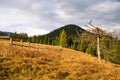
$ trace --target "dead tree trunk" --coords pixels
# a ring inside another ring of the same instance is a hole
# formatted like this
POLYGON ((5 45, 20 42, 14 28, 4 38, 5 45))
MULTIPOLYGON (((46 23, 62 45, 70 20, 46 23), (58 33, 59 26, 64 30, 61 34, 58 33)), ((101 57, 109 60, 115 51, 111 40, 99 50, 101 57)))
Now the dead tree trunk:
POLYGON ((103 30, 98 27, 95 26, 91 24, 91 20, 88 24, 90 25, 86 25, 89 29, 90 32, 94 34, 95 34, 95 35, 97 39, 97 43, 96 47, 97 45, 97 50, 98 62, 101 63, 101 58, 100 45, 100 37, 104 35, 102 35, 103 31, 103 30))
POLYGON ((98 62, 101 63, 101 59, 100 46, 100 37, 98 35, 97 40, 97 52, 98 58, 98 62))
POLYGON ((104 36, 112 36, 110 35, 116 31, 108 33, 104 30, 103 30, 99 27, 95 26, 91 23, 92 21, 92 20, 86 25, 85 25, 90 33, 93 33, 97 39, 97 47, 96 45, 97 49, 98 62, 101 63, 101 58, 100 45, 100 38, 104 36))

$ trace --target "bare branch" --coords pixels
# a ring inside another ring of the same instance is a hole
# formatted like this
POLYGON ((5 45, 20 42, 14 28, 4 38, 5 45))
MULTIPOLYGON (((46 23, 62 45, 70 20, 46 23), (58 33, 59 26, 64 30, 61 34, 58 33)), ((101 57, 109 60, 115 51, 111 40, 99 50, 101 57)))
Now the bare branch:
POLYGON ((96 28, 96 26, 92 25, 92 20, 88 23, 91 27, 96 28))
POLYGON ((90 20, 90 22, 86 25, 85 25, 90 33, 93 33, 97 39, 97 50, 98 60, 100 64, 101 62, 101 57, 100 54, 101 56, 100 49, 100 38, 103 36, 111 36, 112 33, 108 33, 104 30, 103 30, 99 27, 98 26, 94 26, 92 23, 92 20, 90 20))

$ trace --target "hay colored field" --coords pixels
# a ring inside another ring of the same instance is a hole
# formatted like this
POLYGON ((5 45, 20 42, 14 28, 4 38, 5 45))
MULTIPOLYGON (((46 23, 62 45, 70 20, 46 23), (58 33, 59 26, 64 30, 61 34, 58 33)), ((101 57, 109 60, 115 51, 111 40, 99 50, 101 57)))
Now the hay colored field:
MULTIPOLYGON (((77 51, 69 49, 63 48, 57 46, 53 46, 38 44, 33 44, 30 46, 35 46, 33 45, 39 46, 40 49, 29 48, 25 47, 15 46, 13 45, 11 48, 9 45, 9 41, 0 40, 0 80, 120 80, 120 65, 113 64, 103 60, 101 64, 98 63, 97 58, 90 55, 86 53, 84 53, 77 51)), ((27 43, 24 44, 27 45, 27 43)))

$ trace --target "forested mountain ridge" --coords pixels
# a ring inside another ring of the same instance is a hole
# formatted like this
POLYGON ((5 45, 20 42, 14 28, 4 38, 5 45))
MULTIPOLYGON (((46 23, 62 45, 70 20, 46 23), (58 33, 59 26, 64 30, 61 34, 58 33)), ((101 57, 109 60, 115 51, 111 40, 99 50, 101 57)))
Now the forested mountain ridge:
POLYGON ((82 28, 74 24, 70 24, 66 25, 55 30, 54 30, 47 34, 47 36, 51 37, 49 38, 59 36, 62 30, 64 29, 66 33, 67 36, 70 37, 77 37, 81 34, 86 31, 87 30, 85 30, 82 28))
MULTIPOLYGON (((62 47, 67 47, 71 48, 73 45, 74 42, 76 45, 76 41, 80 41, 79 40, 83 33, 88 32, 86 30, 74 24, 69 24, 67 25, 66 25, 54 30, 47 34, 43 35, 37 35, 36 37, 36 35, 32 37, 29 38, 29 41, 32 42, 44 44, 52 45, 56 45, 60 46, 60 42, 62 42, 60 40, 64 41, 63 44, 64 42, 67 43, 63 45, 67 45, 62 47), (62 32, 65 34, 63 34, 64 36, 63 35, 64 39, 60 39, 62 32)), ((78 45, 78 42, 77 43, 78 45)))
POLYGON ((1 31, 0 32, 0 36, 10 36, 11 32, 1 31))

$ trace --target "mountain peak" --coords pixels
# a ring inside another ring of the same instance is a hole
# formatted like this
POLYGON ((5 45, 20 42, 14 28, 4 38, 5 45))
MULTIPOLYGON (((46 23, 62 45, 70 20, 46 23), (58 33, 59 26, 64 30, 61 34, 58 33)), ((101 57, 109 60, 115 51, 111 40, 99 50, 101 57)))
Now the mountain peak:
POLYGON ((68 24, 66 25, 61 27, 57 29, 52 31, 53 32, 48 33, 47 35, 51 37, 59 36, 59 35, 63 29, 64 29, 67 35, 67 36, 72 37, 78 37, 81 33, 85 31, 85 30, 78 26, 74 24, 68 24))

